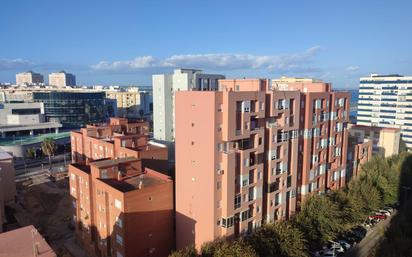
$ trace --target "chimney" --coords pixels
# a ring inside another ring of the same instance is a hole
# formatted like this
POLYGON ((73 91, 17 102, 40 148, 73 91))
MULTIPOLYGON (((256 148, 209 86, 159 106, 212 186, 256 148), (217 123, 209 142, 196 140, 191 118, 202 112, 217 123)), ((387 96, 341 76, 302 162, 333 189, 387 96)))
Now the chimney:
POLYGON ((122 179, 122 175, 120 171, 118 171, 117 176, 118 181, 121 181, 122 179))

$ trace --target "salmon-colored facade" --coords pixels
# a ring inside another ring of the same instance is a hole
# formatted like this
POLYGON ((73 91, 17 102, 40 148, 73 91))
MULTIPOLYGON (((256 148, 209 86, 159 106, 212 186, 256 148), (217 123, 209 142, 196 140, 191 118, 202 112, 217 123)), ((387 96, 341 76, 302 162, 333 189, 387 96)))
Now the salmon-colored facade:
POLYGON ((123 257, 146 256, 167 256, 174 247, 173 196, 173 182, 170 177, 164 175, 167 167, 167 147, 159 144, 148 142, 148 124, 143 122, 128 123, 127 119, 113 117, 108 125, 89 125, 78 132, 73 131, 71 135, 73 163, 69 165, 70 191, 73 201, 73 210, 76 234, 78 240, 90 255, 99 257, 110 256, 123 257), (153 166, 162 168, 154 170, 153 166))
POLYGON ((301 88, 281 90, 271 85, 269 80, 259 79, 243 79, 239 80, 219 80, 219 91, 212 92, 189 91, 176 93, 176 182, 176 241, 178 249, 193 244, 199 249, 203 243, 224 236, 234 236, 249 232, 264 223, 288 218, 295 213, 298 204, 297 200, 312 192, 323 192, 326 188, 331 189, 339 188, 345 184, 345 177, 340 175, 345 173, 347 140, 346 123, 348 119, 349 93, 331 92, 329 84, 323 83, 310 88, 315 92, 303 92, 301 88), (308 192, 309 184, 319 180, 319 186, 308 192), (326 139, 326 146, 322 148, 318 147, 322 139, 326 139), (322 105, 314 107, 316 100, 323 100, 322 105), (312 157, 315 153, 320 158, 312 163, 312 157), (329 146, 328 140, 333 137, 335 142, 329 146), (321 175, 318 170, 322 164, 324 169, 321 175), (337 172, 339 172, 338 179, 333 179, 337 172), (330 120, 329 113, 335 113, 330 120), (312 136, 314 130, 316 135, 312 136))
POLYGON ((173 224, 173 183, 170 177, 147 168, 143 170, 140 160, 134 157, 93 161, 88 164, 69 164, 70 191, 73 201, 73 209, 75 225, 76 237, 88 253, 92 256, 106 257, 111 256, 121 257, 148 256, 154 256, 163 257, 169 254, 174 245, 173 224))
POLYGON ((297 171, 297 143, 300 94, 296 91, 276 93, 269 90, 269 80, 219 80, 219 92, 200 92, 192 91, 176 93, 176 240, 178 249, 194 243, 198 249, 203 243, 222 236, 234 236, 251 231, 260 226, 265 219, 280 219, 294 213, 295 209, 295 194, 297 171))
POLYGON ((272 87, 281 90, 299 90, 301 93, 301 108, 299 150, 298 167, 298 207, 305 196, 316 193, 320 194, 330 190, 337 189, 344 186, 346 182, 346 172, 348 137, 347 124, 349 121, 349 114, 350 92, 333 92, 330 83, 309 79, 281 78, 282 79, 272 81, 272 87))
POLYGON ((349 134, 348 147, 347 168, 348 172, 346 180, 349 181, 350 179, 359 175, 361 170, 361 166, 372 159, 372 150, 373 144, 372 140, 367 139, 363 140, 359 140, 359 138, 354 137, 349 134))

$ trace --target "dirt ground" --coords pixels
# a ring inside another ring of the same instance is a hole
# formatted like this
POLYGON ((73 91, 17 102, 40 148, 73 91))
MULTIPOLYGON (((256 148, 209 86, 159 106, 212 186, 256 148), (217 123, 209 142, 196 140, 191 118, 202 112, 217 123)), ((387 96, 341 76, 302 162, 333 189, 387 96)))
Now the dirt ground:
POLYGON ((67 257, 71 257, 64 245, 69 239, 73 241, 74 233, 69 227, 72 215, 72 205, 69 194, 69 190, 68 179, 66 178, 53 182, 46 178, 42 181, 37 181, 37 183, 20 183, 17 185, 18 191, 18 206, 17 213, 19 216, 19 223, 26 223, 34 224, 35 226, 54 250, 58 256, 67 257))

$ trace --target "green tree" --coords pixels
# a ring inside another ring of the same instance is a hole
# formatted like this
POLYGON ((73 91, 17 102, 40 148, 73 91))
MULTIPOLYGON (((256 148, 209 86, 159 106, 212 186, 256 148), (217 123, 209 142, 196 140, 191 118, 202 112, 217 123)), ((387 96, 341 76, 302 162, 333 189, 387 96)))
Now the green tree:
POLYGON ((224 243, 227 239, 223 238, 218 238, 213 241, 207 242, 202 245, 201 250, 201 256, 204 257, 213 257, 218 248, 220 248, 224 243))
POLYGON ((187 247, 182 249, 178 251, 175 251, 168 256, 170 257, 198 257, 197 252, 194 246, 189 246, 187 247))
POLYGON ((265 225, 250 236, 248 240, 249 244, 255 249, 259 256, 264 257, 274 256, 283 257, 304 257, 308 256, 307 249, 307 242, 302 232, 298 228, 294 227, 291 223, 287 222, 278 222, 274 223, 265 225))
POLYGON ((254 249, 249 245, 242 239, 236 239, 238 240, 230 241, 225 241, 215 250, 214 257, 258 257, 258 256, 254 249))
POLYGON ((305 235, 305 237, 308 241, 311 248, 318 248, 330 240, 334 239, 340 232, 344 230, 344 226, 340 219, 339 209, 336 203, 333 202, 328 198, 323 195, 315 195, 307 198, 302 205, 301 210, 294 218, 294 223, 305 235))
POLYGON ((50 138, 45 138, 42 143, 41 145, 42 153, 48 156, 49 166, 50 171, 51 169, 51 158, 54 154, 56 149, 56 145, 54 139, 50 138))

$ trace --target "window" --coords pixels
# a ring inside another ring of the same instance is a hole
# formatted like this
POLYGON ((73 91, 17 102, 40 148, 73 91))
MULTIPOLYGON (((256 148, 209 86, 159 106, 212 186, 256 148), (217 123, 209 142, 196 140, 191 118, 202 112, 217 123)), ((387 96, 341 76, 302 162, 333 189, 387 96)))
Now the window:
POLYGON ((121 236, 118 234, 116 234, 116 242, 121 245, 123 245, 123 240, 122 236, 121 236))
POLYGON ((102 169, 101 172, 101 178, 103 179, 107 179, 108 178, 108 174, 106 169, 102 169))
POLYGON ((236 195, 234 199, 234 208, 236 209, 240 208, 241 204, 241 195, 239 194, 240 195, 236 195))
POLYGON ((234 217, 230 217, 228 218, 222 218, 222 227, 227 228, 232 227, 234 223, 234 217))
POLYGON ((117 209, 121 209, 122 208, 122 204, 120 200, 116 199, 115 200, 115 206, 117 209))
POLYGON ((76 175, 75 174, 71 174, 70 176, 72 180, 75 180, 76 175))
POLYGON ((221 189, 221 182, 219 181, 217 181, 217 186, 216 184, 217 190, 219 190, 221 189))

